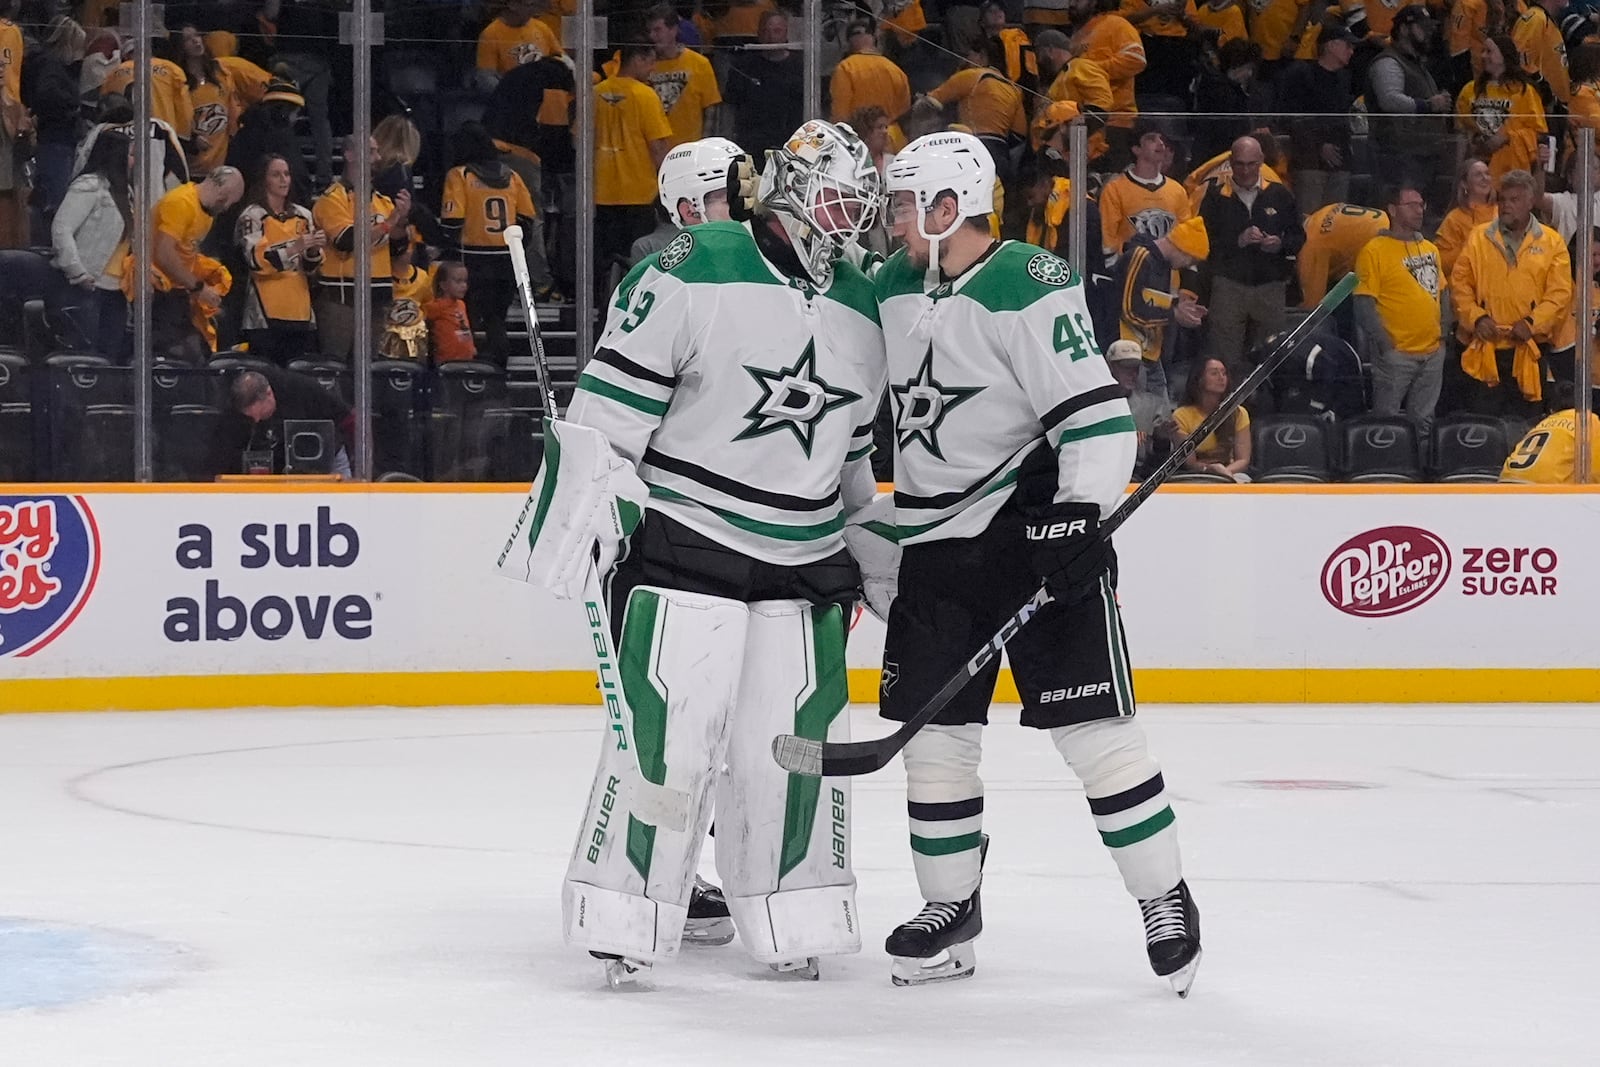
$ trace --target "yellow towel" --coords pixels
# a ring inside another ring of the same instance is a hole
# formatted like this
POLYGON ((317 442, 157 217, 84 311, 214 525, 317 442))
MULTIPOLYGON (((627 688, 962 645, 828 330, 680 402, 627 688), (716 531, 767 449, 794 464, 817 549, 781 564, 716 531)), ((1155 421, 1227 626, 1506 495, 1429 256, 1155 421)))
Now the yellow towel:
MULTIPOLYGON (((1529 401, 1542 401, 1541 352, 1536 342, 1530 340, 1516 346, 1513 361, 1513 375, 1524 398, 1529 401)), ((1471 377, 1492 387, 1501 384, 1495 356, 1496 342, 1473 338, 1462 354, 1462 370, 1471 377)))

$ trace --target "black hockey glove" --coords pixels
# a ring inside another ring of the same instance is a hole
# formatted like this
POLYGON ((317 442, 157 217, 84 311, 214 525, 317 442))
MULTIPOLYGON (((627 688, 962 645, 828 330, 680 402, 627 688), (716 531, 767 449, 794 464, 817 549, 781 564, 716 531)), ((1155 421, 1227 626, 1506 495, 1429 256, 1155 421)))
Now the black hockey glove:
POLYGON ((1100 534, 1100 509, 1094 504, 1070 502, 1022 509, 1021 526, 1033 570, 1055 598, 1066 603, 1075 603, 1097 592, 1101 577, 1108 572, 1113 558, 1110 544, 1100 534))

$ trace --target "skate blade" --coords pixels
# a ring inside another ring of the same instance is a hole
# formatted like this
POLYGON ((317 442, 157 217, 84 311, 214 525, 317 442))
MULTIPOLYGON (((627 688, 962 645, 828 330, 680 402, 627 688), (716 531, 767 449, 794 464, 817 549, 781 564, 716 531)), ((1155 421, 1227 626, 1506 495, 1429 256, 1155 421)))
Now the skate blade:
POLYGON ((735 935, 735 927, 730 917, 705 919, 688 919, 685 925, 683 940, 686 945, 698 947, 719 947, 730 943, 735 935))
POLYGON ((948 947, 935 956, 926 958, 904 957, 894 957, 891 972, 891 982, 898 987, 910 986, 969 978, 975 973, 975 951, 971 941, 960 944, 948 947))
POLYGON ((1183 967, 1167 976, 1174 990, 1180 998, 1186 999, 1194 982, 1202 956, 1202 950, 1197 949, 1194 957, 1183 967))
POLYGON ((769 964, 771 971, 788 979, 811 981, 818 981, 820 977, 820 966, 818 957, 809 957, 802 959, 785 961, 769 964))
POLYGON ((638 989, 641 978, 649 972, 651 966, 648 962, 636 961, 618 958, 605 960, 605 975, 607 986, 613 990, 638 989))

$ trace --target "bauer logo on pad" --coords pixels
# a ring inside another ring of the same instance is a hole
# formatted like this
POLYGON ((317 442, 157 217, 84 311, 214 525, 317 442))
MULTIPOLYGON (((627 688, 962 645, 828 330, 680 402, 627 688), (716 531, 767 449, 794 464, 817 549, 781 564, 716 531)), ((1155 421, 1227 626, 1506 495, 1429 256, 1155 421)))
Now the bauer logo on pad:
POLYGON ((85 498, 79 496, 0 496, 0 656, 29 656, 50 643, 69 626, 87 602, 97 580, 100 561, 99 532, 85 498))

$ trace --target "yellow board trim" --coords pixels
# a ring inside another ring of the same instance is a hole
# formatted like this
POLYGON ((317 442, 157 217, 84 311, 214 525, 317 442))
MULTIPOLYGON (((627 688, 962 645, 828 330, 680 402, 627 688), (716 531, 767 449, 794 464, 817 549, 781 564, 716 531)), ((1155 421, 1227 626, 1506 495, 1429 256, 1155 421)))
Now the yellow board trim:
MULTIPOLYGON (((587 671, 508 671, 500 672, 414 672, 27 679, 0 679, 0 713, 119 710, 132 711, 257 707, 437 707, 540 704, 563 705, 597 704, 595 675, 587 671)), ((1149 669, 1134 672, 1137 700, 1153 704, 1303 704, 1480 703, 1585 703, 1600 700, 1600 669, 1149 669)), ((858 704, 876 702, 879 674, 874 668, 850 670, 850 699, 858 704)), ((1018 698, 1009 672, 1002 672, 995 696, 999 703, 1016 703, 1018 698)))

